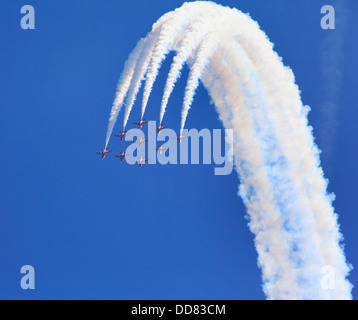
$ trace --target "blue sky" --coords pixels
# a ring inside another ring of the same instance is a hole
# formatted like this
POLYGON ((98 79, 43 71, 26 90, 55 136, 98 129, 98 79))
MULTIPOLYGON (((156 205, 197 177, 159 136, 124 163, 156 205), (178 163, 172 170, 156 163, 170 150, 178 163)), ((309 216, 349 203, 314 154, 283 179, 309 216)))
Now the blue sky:
MULTIPOLYGON (((103 161, 94 153, 103 147, 108 117, 116 85, 126 59, 138 40, 146 34, 161 15, 180 6, 184 2, 175 0, 87 1, 0 1, 0 134, 1 153, 0 212, 0 299, 264 299, 253 238, 248 228, 243 203, 237 196, 238 180, 235 172, 228 176, 213 176, 213 165, 130 166, 110 157, 103 161), (36 29, 24 31, 20 27, 20 7, 25 4, 32 4, 36 11, 36 29), (36 289, 24 291, 20 286, 20 267, 26 264, 34 266, 36 273, 36 289)), ((321 44, 328 31, 320 29, 320 7, 333 1, 236 0, 218 2, 250 13, 275 44, 275 50, 293 70, 302 93, 303 102, 313 108, 308 118, 316 133, 324 129, 322 106, 325 92, 321 67, 321 44)), ((352 15, 348 18, 342 66, 343 78, 335 122, 337 129, 331 141, 329 157, 321 145, 323 166, 330 183, 328 188, 338 196, 334 203, 345 239, 347 259, 358 267, 357 232, 358 219, 355 207, 356 180, 358 180, 356 138, 358 134, 356 102, 358 98, 355 77, 357 69, 357 28, 352 15)), ((200 85, 187 121, 187 128, 222 128, 205 89, 200 85)), ((173 91, 164 123, 178 130, 187 69, 173 91)), ((162 91, 172 55, 169 55, 161 70, 148 105, 146 117, 157 121, 162 91)), ((140 117, 140 108, 137 102, 129 122, 140 117)), ((348 1, 349 12, 357 12, 357 1, 348 1)), ((109 146, 118 152, 122 147, 114 138, 109 146)), ((353 284, 358 284, 358 275, 354 269, 349 278, 353 284)))

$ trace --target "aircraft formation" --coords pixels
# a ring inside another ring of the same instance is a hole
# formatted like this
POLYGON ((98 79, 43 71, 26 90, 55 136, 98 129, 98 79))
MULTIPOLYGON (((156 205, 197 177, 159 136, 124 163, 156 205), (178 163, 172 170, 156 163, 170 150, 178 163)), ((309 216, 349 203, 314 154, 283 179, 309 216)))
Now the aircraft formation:
MULTIPOLYGON (((103 148, 102 151, 97 152, 97 154, 101 155, 102 159, 104 159, 108 153, 112 152, 112 150, 108 150, 107 148, 103 148)), ((115 135, 115 137, 119 137, 120 141, 124 141, 125 137, 129 135, 126 131, 121 131, 120 133, 115 135)), ((144 119, 139 119, 138 122, 134 122, 133 124, 138 125, 140 130, 141 128, 142 130, 143 125, 148 123, 149 122, 144 119)), ((114 157, 119 158, 122 163, 123 161, 128 154, 127 155, 125 151, 121 151, 119 155, 115 155, 114 157)), ((142 144, 148 141, 148 140, 144 138, 140 138, 135 141, 132 143, 136 143, 140 146, 138 147, 141 148, 142 144)), ((163 153, 164 151, 168 149, 168 148, 163 147, 163 145, 157 145, 159 146, 155 149, 159 154, 159 155, 163 153)), ((156 130, 158 134, 159 134, 161 130, 162 130, 169 127, 161 124, 158 124, 156 128, 153 130, 156 130)), ((141 167, 149 159, 145 159, 145 157, 141 157, 136 163, 141 167)), ((175 139, 178 140, 179 145, 184 137, 185 138, 188 136, 182 136, 184 135, 180 134, 179 133, 175 139)))

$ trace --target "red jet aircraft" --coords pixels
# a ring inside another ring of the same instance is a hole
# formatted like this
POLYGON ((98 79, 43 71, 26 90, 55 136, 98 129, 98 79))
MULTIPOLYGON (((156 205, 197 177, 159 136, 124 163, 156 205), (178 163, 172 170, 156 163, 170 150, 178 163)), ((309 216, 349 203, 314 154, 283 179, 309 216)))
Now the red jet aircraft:
POLYGON ((189 136, 185 136, 182 134, 179 134, 177 135, 178 137, 174 139, 177 139, 179 144, 181 143, 182 139, 186 138, 189 136))
POLYGON ((121 131, 121 133, 114 136, 119 137, 120 137, 120 140, 123 141, 124 137, 128 135, 128 134, 125 133, 128 131, 121 131))
POLYGON ((107 148, 103 148, 101 152, 97 152, 97 154, 101 154, 102 155, 102 159, 104 159, 106 155, 112 151, 113 150, 107 150, 107 148))
POLYGON ((165 126, 161 124, 158 124, 156 129, 155 129, 159 135, 160 131, 166 128, 168 128, 168 126, 165 126))
POLYGON ((139 164, 139 167, 143 167, 141 166, 147 161, 149 160, 144 158, 146 157, 140 157, 140 160, 135 162, 139 164))
POLYGON ((139 129, 142 129, 143 124, 144 124, 148 123, 149 122, 144 120, 144 119, 141 119, 137 120, 140 122, 135 122, 133 123, 139 126, 139 129))
POLYGON ((127 156, 125 151, 121 152, 120 151, 120 155, 115 155, 115 157, 120 158, 121 162, 123 161, 126 156, 127 156))
POLYGON ((133 142, 134 143, 138 143, 139 145, 139 147, 140 149, 143 143, 149 141, 143 138, 141 138, 139 139, 138 140, 133 142))
POLYGON ((165 150, 169 148, 167 147, 164 148, 163 145, 159 145, 158 148, 154 149, 157 151, 158 151, 159 155, 165 150))

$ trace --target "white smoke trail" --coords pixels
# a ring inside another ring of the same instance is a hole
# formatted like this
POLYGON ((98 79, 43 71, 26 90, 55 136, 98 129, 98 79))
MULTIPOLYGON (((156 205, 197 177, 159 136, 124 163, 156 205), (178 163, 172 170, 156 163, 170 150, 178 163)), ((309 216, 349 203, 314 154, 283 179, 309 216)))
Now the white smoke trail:
POLYGON ((215 41, 214 36, 218 37, 215 31, 214 33, 209 35, 202 43, 199 48, 193 65, 191 68, 185 91, 184 101, 182 111, 180 133, 183 130, 185 123, 186 118, 192 102, 194 97, 196 88, 198 87, 201 76, 204 69, 207 65, 212 54, 217 44, 217 41, 215 41))
POLYGON ((185 27, 189 25, 191 20, 197 16, 204 8, 196 8, 193 10, 186 10, 184 7, 184 10, 177 9, 173 19, 169 23, 164 25, 162 31, 156 44, 146 76, 146 81, 144 90, 143 95, 141 117, 143 118, 150 94, 157 75, 162 62, 169 51, 174 45, 177 41, 176 39, 176 35, 181 33, 185 27))
POLYGON ((156 40, 158 35, 154 33, 148 36, 148 42, 143 49, 136 66, 135 71, 132 77, 132 81, 129 88, 124 115, 123 130, 125 130, 130 114, 138 92, 140 88, 140 85, 146 72, 147 71, 151 55, 156 40))
POLYGON ((107 148, 109 141, 111 135, 120 110, 129 87, 131 83, 134 70, 136 62, 143 47, 145 40, 141 39, 138 43, 136 47, 130 55, 125 65, 124 70, 119 81, 115 98, 111 109, 105 144, 105 148, 107 148))
POLYGON ((251 216, 250 229, 257 235, 255 240, 257 249, 259 253, 259 263, 262 268, 265 285, 265 291, 271 298, 291 299, 298 298, 295 293, 298 289, 293 279, 297 278, 297 273, 288 257, 289 253, 288 243, 278 240, 287 237, 286 232, 281 229, 282 221, 279 210, 275 208, 272 189, 265 173, 265 169, 260 152, 260 142, 255 136, 255 130, 251 109, 243 106, 256 104, 253 98, 247 98, 251 95, 245 90, 236 90, 235 85, 241 82, 251 81, 250 71, 247 67, 247 58, 242 57, 235 66, 236 70, 233 71, 233 61, 220 58, 231 48, 226 48, 215 55, 211 61, 209 70, 204 71, 203 80, 204 84, 209 90, 210 94, 214 100, 225 127, 240 127, 241 131, 235 131, 234 154, 242 154, 240 158, 236 156, 236 166, 242 181, 241 193, 248 208, 248 212, 251 216), (256 185, 256 193, 261 197, 247 196, 252 185, 256 185), (228 95, 226 89, 223 92, 222 87, 234 89, 228 95), (266 241, 277 238, 275 241, 266 241), (251 137, 250 141, 245 137, 251 137))
POLYGON ((239 193, 245 203, 250 220, 250 229, 255 235, 255 245, 259 255, 258 261, 262 270, 265 293, 269 299, 351 299, 351 285, 346 279, 350 270, 340 244, 342 238, 332 204, 333 197, 327 194, 327 182, 320 167, 319 152, 313 140, 312 130, 307 121, 308 107, 303 106, 292 71, 283 65, 281 59, 272 49, 272 45, 256 23, 238 10, 219 6, 213 3, 197 1, 185 4, 172 14, 179 28, 164 25, 153 51, 142 105, 144 111, 161 62, 169 50, 177 50, 179 58, 173 63, 163 98, 161 117, 185 56, 190 67, 190 72, 184 99, 181 124, 182 129, 200 78, 212 97, 224 126, 235 130, 233 150, 236 168, 241 182, 239 193), (327 291, 322 285, 322 269, 329 265, 335 272, 335 288, 327 291), (206 18, 204 37, 198 39, 188 49, 188 40, 184 41, 186 31, 201 28, 206 18), (210 23, 213 15, 218 16, 218 25, 210 23))
POLYGON ((163 94, 160 112, 159 122, 162 123, 162 122, 167 105, 175 84, 180 75, 180 72, 184 64, 192 54, 194 51, 197 43, 200 43, 207 34, 208 30, 208 22, 212 25, 218 25, 219 21, 217 15, 213 15, 210 20, 210 22, 208 21, 208 17, 198 19, 197 23, 190 25, 190 29, 184 34, 184 38, 178 45, 177 54, 174 58, 168 75, 163 94))
POLYGON ((312 139, 311 128, 307 126, 306 108, 302 108, 302 104, 297 87, 294 83, 294 76, 289 68, 282 68, 282 63, 275 53, 271 50, 270 46, 264 47, 265 37, 261 32, 261 39, 255 36, 255 26, 247 24, 246 29, 255 40, 250 42, 250 45, 241 39, 240 43, 244 45, 251 58, 255 63, 255 67, 258 71, 260 80, 264 83, 268 96, 265 100, 265 106, 270 112, 271 121, 276 125, 272 126, 276 132, 277 139, 284 155, 287 159, 291 169, 287 171, 287 176, 294 181, 298 194, 298 198, 301 203, 306 202, 312 214, 305 212, 305 220, 307 225, 313 221, 320 238, 317 243, 321 252, 323 264, 333 266, 337 273, 336 286, 341 288, 332 294, 333 298, 350 297, 350 284, 344 279, 349 270, 346 264, 344 255, 339 247, 341 237, 337 223, 337 218, 331 205, 332 199, 326 192, 327 184, 323 177, 323 173, 319 165, 318 151, 312 139), (260 59, 264 55, 268 60, 260 59))
MULTIPOLYGON (((162 26, 164 24, 168 21, 173 14, 173 12, 169 12, 161 17, 152 27, 152 32, 145 38, 139 41, 126 62, 121 76, 118 84, 116 93, 115 97, 110 114, 109 122, 107 130, 105 148, 108 146, 109 140, 113 130, 115 124, 117 120, 118 114, 121 109, 123 102, 132 83, 133 76, 136 69, 136 66, 139 58, 143 56, 142 52, 146 53, 143 59, 151 59, 148 57, 149 53, 144 50, 145 46, 151 40, 153 34, 155 35, 162 26)), ((128 119, 130 110, 129 109, 127 120, 125 120, 125 124, 128 119)), ((146 48, 151 47, 147 45, 146 48)))

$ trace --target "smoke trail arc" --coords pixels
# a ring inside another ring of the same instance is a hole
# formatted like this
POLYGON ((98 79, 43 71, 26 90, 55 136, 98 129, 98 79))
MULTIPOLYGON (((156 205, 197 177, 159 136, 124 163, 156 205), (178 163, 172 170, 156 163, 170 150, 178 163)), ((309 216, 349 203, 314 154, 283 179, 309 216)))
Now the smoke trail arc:
POLYGON ((250 219, 249 228, 255 235, 255 244, 258 254, 258 262, 262 271, 263 289, 268 299, 351 299, 352 286, 347 279, 351 268, 347 262, 341 245, 342 237, 332 203, 334 196, 327 194, 327 182, 320 166, 319 151, 315 143, 307 118, 309 107, 303 105, 292 71, 283 65, 282 60, 273 49, 273 45, 255 21, 240 11, 205 1, 188 3, 159 19, 148 36, 140 41, 127 62, 121 78, 110 116, 106 144, 109 139, 125 96, 129 89, 129 103, 125 115, 125 127, 142 79, 146 77, 142 103, 143 117, 161 63, 170 50, 177 53, 170 70, 164 91, 160 113, 160 123, 163 118, 170 96, 184 63, 190 67, 189 77, 186 85, 180 125, 183 129, 198 83, 202 81, 214 103, 224 127, 234 129, 233 155, 240 182, 239 193, 245 204, 250 219), (335 272, 335 288, 327 291, 321 282, 324 266, 331 266, 335 272))

